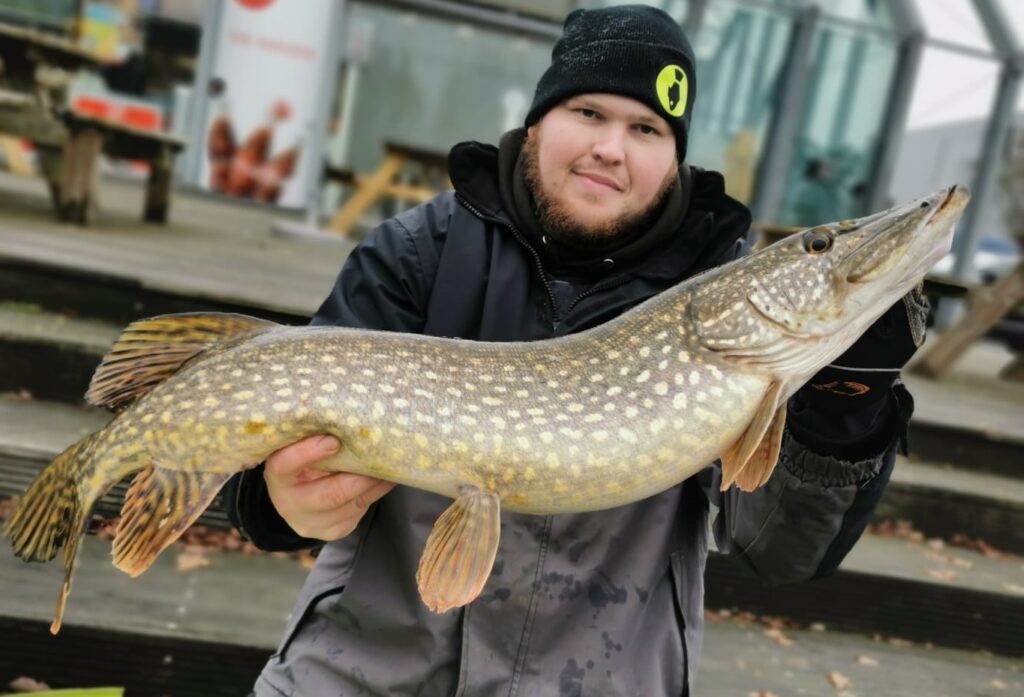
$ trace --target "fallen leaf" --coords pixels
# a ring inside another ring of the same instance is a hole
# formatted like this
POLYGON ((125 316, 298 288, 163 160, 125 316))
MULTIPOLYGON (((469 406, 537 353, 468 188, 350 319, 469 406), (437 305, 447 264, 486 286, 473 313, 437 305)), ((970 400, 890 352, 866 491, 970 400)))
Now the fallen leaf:
POLYGON ((1001 691, 1008 689, 1008 687, 1006 683, 998 679, 993 679, 991 682, 991 686, 994 690, 1001 691))
POLYGON ((956 546, 974 550, 979 552, 988 558, 1000 560, 1009 560, 1016 559, 1017 555, 997 549, 984 541, 976 538, 972 538, 961 533, 956 533, 949 541, 950 544, 956 546))
POLYGON ((917 542, 921 542, 925 539, 923 533, 914 529, 910 521, 906 520, 884 520, 879 522, 869 524, 868 528, 868 532, 879 537, 902 539, 917 542))
POLYGON ((951 559, 954 565, 960 568, 966 568, 968 569, 973 567, 973 562, 969 560, 962 558, 953 556, 951 559))
POLYGON ((904 639, 895 637, 891 637, 886 640, 891 646, 904 648, 913 646, 913 643, 911 641, 904 639))
POLYGON ((957 575, 955 571, 943 569, 930 569, 925 572, 929 576, 944 582, 951 583, 955 580, 957 575))
POLYGON ((825 674, 829 683, 837 690, 845 690, 852 687, 851 681, 844 675, 836 671, 832 671, 825 674))
POLYGON ((879 662, 874 658, 866 655, 862 655, 857 657, 857 663, 861 665, 872 667, 879 667, 879 662))
POLYGON ((945 543, 943 540, 936 538, 931 539, 927 540, 927 545, 935 550, 941 550, 945 548, 945 543))
POLYGON ((786 647, 792 646, 794 642, 784 634, 782 630, 776 627, 773 627, 764 631, 764 635, 774 641, 781 646, 786 647))
POLYGON ((777 695, 769 691, 759 691, 755 692, 750 692, 747 697, 777 697, 777 695))
POLYGON ((1004 583, 1003 586, 1004 590, 1014 594, 1020 595, 1024 595, 1024 586, 1018 584, 1010 583, 1004 583))
POLYGON ((49 685, 26 676, 21 676, 9 682, 8 687, 16 692, 24 693, 39 692, 45 691, 50 689, 49 685))
POLYGON ((809 628, 811 631, 822 632, 826 631, 826 624, 819 622, 815 622, 810 625, 809 628))
POLYGON ((209 565, 210 561, 204 554, 196 552, 184 552, 178 554, 177 561, 177 569, 182 572, 204 567, 209 565))

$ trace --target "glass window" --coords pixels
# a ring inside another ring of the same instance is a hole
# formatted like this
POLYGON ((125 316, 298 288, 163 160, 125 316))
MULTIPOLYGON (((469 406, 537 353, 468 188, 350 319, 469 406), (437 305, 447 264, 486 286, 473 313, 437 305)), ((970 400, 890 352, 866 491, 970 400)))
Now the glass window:
POLYGON ((927 0, 927 2, 918 2, 918 11, 925 25, 928 38, 934 38, 977 49, 991 50, 992 46, 974 8, 973 0, 927 0))
POLYGON ((697 93, 688 148, 687 161, 699 166, 720 171, 725 175, 727 191, 741 201, 750 203, 756 170, 763 148, 771 115, 775 85, 779 79, 792 29, 789 15, 784 9, 777 11, 761 6, 748 6, 732 0, 718 0, 708 5, 694 48, 697 56, 697 93))
POLYGON ((349 115, 350 124, 340 123, 331 150, 342 163, 360 172, 372 171, 381 159, 385 141, 444 154, 457 142, 468 140, 496 143, 501 133, 523 124, 538 79, 550 61, 551 43, 492 30, 462 22, 376 5, 355 2, 350 8, 347 23, 349 45, 358 55, 345 67, 341 97, 340 115, 349 115))
POLYGON ((898 61, 897 47, 892 39, 849 29, 834 21, 824 21, 815 36, 802 123, 779 222, 786 225, 809 226, 838 219, 854 217, 865 213, 869 181, 874 172, 880 134, 884 124, 891 84, 898 61))
POLYGON ((575 0, 474 0, 478 3, 515 11, 527 15, 560 21, 576 6, 575 0))
POLYGON ((1018 0, 1001 0, 1000 6, 1005 16, 1009 21, 1010 27, 1015 37, 1018 44, 1024 44, 1024 4, 1018 0))
MULTIPOLYGON (((655 7, 661 9, 674 18, 681 21, 685 18, 690 4, 689 0, 639 0, 638 4, 643 4, 655 7)), ((588 8, 597 8, 614 6, 628 4, 619 0, 581 0, 578 4, 579 7, 588 8)))
POLYGON ((893 26, 889 3, 876 0, 815 0, 821 8, 823 13, 831 18, 849 20, 871 24, 887 29, 893 26))

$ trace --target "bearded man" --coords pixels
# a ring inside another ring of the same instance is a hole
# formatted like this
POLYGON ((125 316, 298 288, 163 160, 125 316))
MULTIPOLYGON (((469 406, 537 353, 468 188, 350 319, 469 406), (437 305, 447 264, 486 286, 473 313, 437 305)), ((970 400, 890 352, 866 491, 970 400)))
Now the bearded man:
MULTIPOLYGON (((860 339, 840 366, 827 368, 792 398, 778 467, 766 485, 754 492, 721 491, 718 462, 666 492, 627 506, 591 513, 548 517, 501 513, 501 541, 493 571, 477 601, 439 615, 422 605, 415 583, 417 563, 432 525, 450 501, 434 494, 348 473, 324 474, 313 467, 340 447, 331 435, 311 438, 281 449, 259 468, 238 475, 229 486, 236 525, 264 550, 286 550, 323 545, 277 650, 256 682, 255 695, 563 695, 686 695, 692 690, 703 630, 703 574, 711 526, 720 552, 741 557, 768 583, 801 581, 832 572, 857 540, 888 479, 909 411, 909 399, 896 377, 914 350, 902 303, 860 339), (865 389, 829 391, 854 379, 865 389), (710 525, 709 504, 719 509, 710 525)), ((645 5, 572 12, 539 84, 524 127, 505 133, 497 147, 471 142, 454 147, 449 163, 454 190, 382 223, 352 253, 313 323, 492 341, 527 341, 563 336, 604 323, 676 283, 743 254, 751 214, 725 193, 722 176, 685 163, 696 84, 695 54, 679 26, 665 13, 645 5)))

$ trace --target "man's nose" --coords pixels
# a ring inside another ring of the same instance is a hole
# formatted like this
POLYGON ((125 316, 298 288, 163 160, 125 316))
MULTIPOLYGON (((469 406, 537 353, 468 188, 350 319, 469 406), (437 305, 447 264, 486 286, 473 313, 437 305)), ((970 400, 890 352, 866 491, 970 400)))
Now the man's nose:
POLYGON ((592 154, 598 159, 609 164, 616 164, 622 161, 625 155, 625 128, 610 123, 607 127, 603 128, 592 146, 592 154))

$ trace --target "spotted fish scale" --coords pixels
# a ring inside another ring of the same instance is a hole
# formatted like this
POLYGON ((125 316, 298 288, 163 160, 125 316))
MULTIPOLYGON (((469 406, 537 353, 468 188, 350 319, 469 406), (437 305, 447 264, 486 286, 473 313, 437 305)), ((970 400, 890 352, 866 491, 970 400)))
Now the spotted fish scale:
POLYGON ((751 490, 766 482, 777 460, 788 397, 813 374, 845 350, 877 317, 915 285, 949 247, 952 226, 969 198, 960 186, 878 215, 819 227, 677 285, 610 322, 580 334, 538 342, 490 343, 338 327, 287 327, 239 315, 196 314, 156 317, 131 324, 97 370, 86 398, 94 404, 122 409, 109 425, 65 450, 32 484, 6 528, 19 557, 46 561, 64 546, 66 574, 52 631, 59 629, 78 544, 93 503, 120 478, 139 471, 126 496, 113 551, 115 565, 133 575, 140 573, 202 513, 228 477, 302 437, 323 433, 337 435, 344 448, 320 466, 327 470, 362 473, 455 498, 429 537, 416 575, 422 599, 438 612, 472 602, 486 582, 498 547, 501 509, 541 515, 607 509, 659 493, 721 458, 724 484, 751 490))

